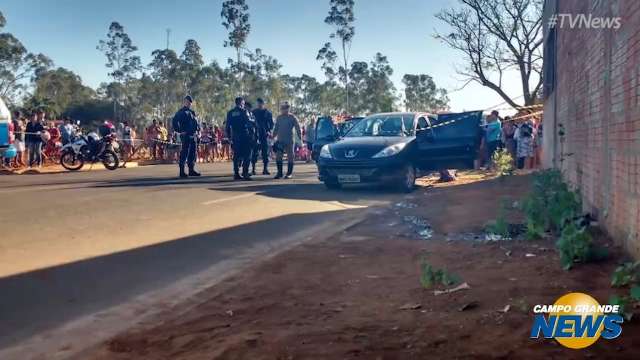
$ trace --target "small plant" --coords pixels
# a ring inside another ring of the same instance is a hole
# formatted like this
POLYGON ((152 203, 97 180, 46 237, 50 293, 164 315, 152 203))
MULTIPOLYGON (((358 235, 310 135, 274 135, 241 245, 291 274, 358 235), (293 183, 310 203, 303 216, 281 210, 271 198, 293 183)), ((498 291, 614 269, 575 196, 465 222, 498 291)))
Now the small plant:
POLYGON ((500 205, 496 219, 493 223, 489 224, 486 228, 486 232, 490 234, 494 234, 502 236, 504 238, 509 238, 510 236, 509 224, 506 219, 507 213, 508 204, 509 200, 503 198, 500 205))
POLYGON ((499 149, 492 155, 492 160, 496 167, 497 172, 501 176, 508 176, 513 175, 514 169, 514 160, 510 152, 506 149, 499 149))
POLYGON ((628 286, 634 284, 640 283, 640 261, 635 262, 628 262, 621 265, 617 267, 612 276, 611 285, 614 287, 619 287, 628 286))
POLYGON ((423 287, 427 289, 439 284, 447 286, 458 284, 460 282, 460 278, 456 275, 447 271, 446 269, 437 269, 435 268, 425 260, 423 259, 420 265, 421 271, 420 278, 420 282, 423 287))
POLYGON ((560 258, 563 269, 568 270, 572 267, 575 262, 585 262, 589 259, 590 251, 592 244, 592 238, 585 228, 579 228, 573 223, 569 223, 564 227, 556 245, 560 253, 560 258))
POLYGON ((633 316, 633 307, 634 303, 640 302, 640 261, 636 262, 627 262, 617 267, 612 276, 611 285, 614 287, 627 287, 629 290, 629 294, 620 296, 616 295, 610 297, 609 302, 612 305, 620 305, 620 314, 624 316, 628 322, 633 316))

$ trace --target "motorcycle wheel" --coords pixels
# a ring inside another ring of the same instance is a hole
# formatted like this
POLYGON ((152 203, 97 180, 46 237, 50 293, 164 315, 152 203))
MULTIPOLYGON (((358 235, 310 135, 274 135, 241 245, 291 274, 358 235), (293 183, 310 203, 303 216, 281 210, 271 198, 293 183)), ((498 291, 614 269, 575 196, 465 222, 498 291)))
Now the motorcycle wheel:
POLYGON ((66 169, 72 171, 78 171, 83 167, 84 163, 82 156, 77 156, 74 152, 70 151, 65 151, 60 157, 60 164, 66 169))
POLYGON ((110 170, 114 170, 118 168, 119 164, 119 159, 117 155, 114 151, 110 150, 105 150, 102 156, 102 162, 106 169, 110 170))

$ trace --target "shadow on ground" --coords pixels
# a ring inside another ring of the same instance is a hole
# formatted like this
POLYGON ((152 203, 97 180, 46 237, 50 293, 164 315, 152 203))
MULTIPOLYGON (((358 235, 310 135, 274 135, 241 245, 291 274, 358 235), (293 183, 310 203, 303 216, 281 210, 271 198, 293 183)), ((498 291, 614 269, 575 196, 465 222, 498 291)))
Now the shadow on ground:
POLYGON ((158 244, 89 259, 0 279, 0 348, 4 347, 83 315, 90 314, 127 301, 140 294, 157 289, 240 254, 244 250, 256 245, 267 246, 272 239, 280 239, 308 227, 358 214, 361 209, 309 214, 294 214, 168 241, 158 244))

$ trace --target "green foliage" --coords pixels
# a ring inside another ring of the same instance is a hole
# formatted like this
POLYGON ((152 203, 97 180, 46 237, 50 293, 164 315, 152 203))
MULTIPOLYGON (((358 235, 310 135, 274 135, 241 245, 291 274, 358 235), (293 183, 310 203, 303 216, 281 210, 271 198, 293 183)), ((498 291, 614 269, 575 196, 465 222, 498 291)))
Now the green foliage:
POLYGON ((620 313, 625 317, 627 321, 631 320, 633 313, 633 307, 634 303, 640 302, 640 261, 634 262, 627 262, 617 267, 612 275, 611 284, 614 287, 623 287, 628 288, 628 295, 614 295, 610 297, 609 303, 613 305, 620 305, 620 313))
POLYGON ((510 237, 509 224, 507 220, 507 216, 509 205, 509 199, 502 199, 499 207, 497 216, 494 222, 487 226, 486 231, 491 234, 501 235, 504 239, 510 237))
POLYGON ((513 174, 514 170, 514 160, 510 153, 507 149, 500 149, 493 154, 492 159, 500 176, 508 176, 513 174))
POLYGON ((411 74, 405 74, 402 81, 405 86, 405 107, 410 111, 416 111, 437 112, 449 110, 449 100, 446 89, 437 87, 432 77, 428 75, 424 74, 415 75, 411 74))
POLYGON ((628 286, 632 284, 640 283, 640 261, 635 262, 628 262, 621 265, 617 267, 612 276, 611 285, 614 287, 619 287, 628 286))
POLYGON ((611 305, 618 305, 619 309, 618 313, 624 317, 626 321, 630 321, 633 316, 633 311, 632 309, 633 305, 633 301, 630 296, 626 296, 612 295, 609 299, 608 303, 611 305))
POLYGON ((591 253, 592 243, 592 238, 586 228, 578 228, 572 221, 565 226, 563 228, 560 236, 556 243, 556 245, 560 253, 560 258, 563 269, 568 270, 572 267, 575 262, 585 262, 588 260, 591 253))
MULTIPOLYGON (((38 54, 30 53, 20 40, 10 33, 0 32, 0 97, 1 97, 10 104, 15 104, 21 96, 25 94, 29 81, 38 73, 47 69, 53 65, 52 61, 43 54, 38 54)), ((3 29, 7 21, 0 10, 0 31, 3 29)))
POLYGON ((546 231, 550 231, 559 236, 555 246, 559 249, 562 268, 569 271, 575 262, 587 262, 600 260, 608 256, 608 251, 593 244, 593 240, 588 228, 580 226, 575 221, 581 217, 582 211, 582 205, 579 193, 570 190, 568 185, 563 181, 561 173, 557 170, 543 170, 534 175, 532 192, 522 201, 522 209, 526 216, 526 224, 527 228, 526 235, 527 239, 534 239, 542 237, 546 231))
POLYGON ((421 261, 420 268, 421 268, 420 281, 421 285, 425 288, 430 288, 434 286, 439 285, 449 286, 454 285, 460 282, 460 278, 456 275, 447 271, 446 269, 436 269, 424 259, 421 261))

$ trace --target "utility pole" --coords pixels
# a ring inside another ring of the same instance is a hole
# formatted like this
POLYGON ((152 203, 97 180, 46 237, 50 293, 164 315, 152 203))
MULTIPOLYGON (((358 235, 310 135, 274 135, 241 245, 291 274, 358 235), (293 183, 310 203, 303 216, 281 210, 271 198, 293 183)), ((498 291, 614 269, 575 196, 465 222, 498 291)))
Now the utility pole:
POLYGON ((166 30, 166 48, 168 51, 170 44, 170 38, 171 30, 172 29, 168 28, 166 30))

